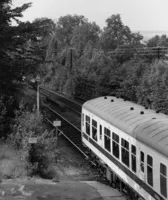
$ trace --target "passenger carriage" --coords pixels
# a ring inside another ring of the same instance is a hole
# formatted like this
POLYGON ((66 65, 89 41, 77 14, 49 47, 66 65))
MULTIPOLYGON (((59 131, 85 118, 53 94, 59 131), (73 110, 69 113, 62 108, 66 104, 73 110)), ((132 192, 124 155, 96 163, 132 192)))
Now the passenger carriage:
POLYGON ((168 159, 168 115, 161 114, 131 102, 119 98, 107 96, 109 97, 100 97, 86 102, 82 107, 82 120, 81 124, 82 136, 82 142, 90 151, 91 158, 97 163, 97 167, 104 168, 104 174, 111 184, 120 184, 120 190, 126 190, 135 199, 156 200, 168 200, 168 181, 167 177, 168 159))

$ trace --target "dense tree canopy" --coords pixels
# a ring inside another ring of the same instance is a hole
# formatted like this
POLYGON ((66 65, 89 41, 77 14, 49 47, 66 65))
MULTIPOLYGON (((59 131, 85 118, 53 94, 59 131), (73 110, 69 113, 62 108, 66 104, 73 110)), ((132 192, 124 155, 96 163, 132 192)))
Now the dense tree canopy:
MULTIPOLYGON (((21 91, 22 85, 22 77, 32 72, 35 74, 38 69, 39 64, 44 62, 46 49, 43 48, 47 44, 42 44, 44 36, 49 35, 51 31, 54 27, 54 23, 50 20, 45 18, 45 19, 36 20, 32 23, 28 22, 21 22, 20 19, 23 15, 22 13, 32 5, 29 3, 21 5, 23 6, 13 8, 12 4, 12 0, 4 0, 0 2, 0 66, 0 122, 0 127, 3 120, 7 123, 9 129, 9 124, 8 120, 14 116, 14 110, 17 105, 16 101, 18 96, 17 92, 21 91), (16 20, 16 25, 12 25, 12 20, 16 20)), ((3 122, 3 127, 6 125, 3 122)), ((2 129, 3 133, 3 128, 2 129)))
POLYGON ((157 35, 153 37, 146 42, 147 46, 150 47, 168 47, 168 39, 167 35, 160 35, 162 36, 157 35))
POLYGON ((99 26, 94 23, 93 23, 86 22, 81 25, 75 28, 73 32, 72 40, 71 41, 71 45, 79 52, 83 52, 85 47, 86 47, 88 43, 92 43, 92 46, 95 47, 96 47, 99 41, 100 30, 99 26))
MULTIPOLYGON (((46 66, 46 74, 44 83, 47 86, 65 93, 70 96, 78 95, 86 100, 93 97, 106 94, 110 94, 125 98, 132 101, 137 102, 151 108, 160 110, 163 112, 168 113, 168 106, 163 100, 166 96, 167 93, 165 83, 166 71, 167 64, 162 60, 162 64, 155 60, 159 58, 158 53, 159 50, 160 55, 166 53, 153 47, 159 46, 166 47, 167 43, 167 36, 156 36, 150 40, 145 44, 141 42, 143 38, 139 33, 133 33, 128 26, 124 25, 119 14, 113 15, 106 20, 107 26, 102 30, 94 23, 87 20, 84 16, 68 15, 60 18, 56 24, 55 35, 54 33, 47 48, 47 59, 52 58, 55 62, 46 66), (162 75, 160 73, 161 71, 165 71, 162 75), (162 81, 158 82, 162 76, 162 81), (164 105, 162 109, 161 104, 164 105), (156 70, 158 65, 159 69, 156 70)), ((160 56, 161 59, 165 58, 160 56)))
POLYGON ((70 44, 73 34, 74 29, 79 26, 87 22, 87 20, 84 16, 80 15, 73 15, 75 16, 70 15, 66 15, 66 16, 61 17, 58 19, 57 26, 57 36, 61 43, 66 46, 70 45, 70 44))
POLYGON ((44 52, 39 44, 39 39, 41 39, 45 36, 50 34, 50 33, 54 28, 54 24, 51 20, 46 18, 42 19, 36 19, 33 23, 27 22, 24 23, 19 20, 19 17, 22 17, 22 12, 31 6, 30 3, 22 5, 21 7, 13 8, 12 10, 10 2, 12 1, 6 1, 4 5, 1 1, 0 26, 0 44, 1 42, 0 51, 0 78, 1 82, 0 87, 2 93, 3 90, 5 94, 8 90, 10 93, 16 89, 16 82, 22 80, 23 75, 31 71, 36 71, 37 67, 40 62, 44 62, 44 52), (16 20, 17 25, 13 26, 11 24, 12 19, 16 20))
POLYGON ((106 20, 107 26, 105 27, 101 37, 101 44, 103 49, 106 50, 113 50, 117 48, 117 46, 122 45, 132 45, 132 44, 136 45, 140 45, 140 41, 144 38, 138 33, 132 33, 129 27, 123 24, 123 23, 119 14, 112 15, 112 16, 106 20))

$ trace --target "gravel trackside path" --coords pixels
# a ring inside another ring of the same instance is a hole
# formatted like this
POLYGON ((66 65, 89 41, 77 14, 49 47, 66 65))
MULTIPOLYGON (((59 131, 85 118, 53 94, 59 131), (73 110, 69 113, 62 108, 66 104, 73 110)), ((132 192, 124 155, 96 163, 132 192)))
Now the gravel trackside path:
POLYGON ((77 181, 65 182, 65 181, 58 183, 54 183, 50 181, 46 181, 37 179, 32 179, 34 180, 10 180, 6 181, 0 185, 0 200, 15 200, 13 199, 20 200, 72 200, 100 200, 102 199, 96 189, 92 187, 85 183, 75 182, 77 181))

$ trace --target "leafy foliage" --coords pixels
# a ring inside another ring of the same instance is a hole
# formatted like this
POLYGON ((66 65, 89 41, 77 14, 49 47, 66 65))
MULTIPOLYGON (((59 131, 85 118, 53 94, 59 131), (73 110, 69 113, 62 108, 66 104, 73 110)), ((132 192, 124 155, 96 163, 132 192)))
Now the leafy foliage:
MULTIPOLYGON (((158 49, 150 47, 162 46, 166 47, 167 43, 167 36, 157 36, 148 41, 146 44, 141 44, 142 36, 140 33, 133 33, 128 26, 124 25, 119 14, 113 15, 106 20, 107 26, 102 30, 94 23, 89 22, 84 16, 79 15, 67 15, 59 18, 56 24, 48 43, 45 60, 52 60, 53 62, 41 65, 41 71, 44 76, 43 83, 46 87, 49 87, 54 90, 60 91, 72 97, 78 95, 86 100, 97 96, 109 94, 119 96, 155 109, 163 110, 161 104, 165 106, 165 111, 167 106, 163 101, 166 96, 162 97, 159 92, 160 91, 166 95, 166 88, 163 83, 156 84, 161 77, 159 73, 155 74, 155 71, 150 69, 156 68, 160 66, 159 62, 155 62, 156 58, 165 58, 161 55, 166 53, 159 51, 160 55, 158 57, 158 49), (155 77, 156 80, 152 83, 156 86, 153 87, 149 81, 155 77), (153 94, 152 97, 148 94, 153 94)), ((162 63, 165 69, 165 63, 162 63)))
POLYGON ((49 165, 50 167, 50 163, 55 161, 56 142, 56 138, 53 131, 49 133, 48 131, 44 129, 43 122, 43 118, 42 114, 38 115, 36 111, 33 111, 25 110, 25 108, 20 108, 22 109, 16 112, 16 116, 13 127, 12 126, 13 131, 10 135, 8 139, 9 142, 16 148, 21 151, 22 160, 25 164, 27 171, 27 175, 33 175, 48 176, 49 171, 48 170, 49 165), (36 137, 37 139, 37 144, 30 145, 28 141, 30 137, 36 137))
POLYGON ((84 16, 80 15, 75 15, 73 16, 69 15, 65 15, 67 16, 60 17, 58 20, 56 28, 57 32, 57 37, 61 43, 61 45, 66 46, 70 45, 71 40, 72 38, 74 29, 79 26, 87 22, 87 20, 84 16))
POLYGON ((81 25, 75 28, 73 32, 72 41, 71 39, 71 44, 76 50, 79 55, 82 55, 86 45, 89 43, 91 43, 93 47, 96 47, 98 43, 99 39, 100 29, 96 24, 97 23, 92 23, 86 22, 81 25))
POLYGON ((138 33, 132 33, 129 27, 124 25, 119 14, 117 14, 112 16, 106 20, 107 25, 104 29, 104 30, 100 39, 102 47, 105 50, 113 50, 117 48, 117 46, 122 45, 140 45, 140 41, 144 38, 138 33))
MULTIPOLYGON (((5 110, 6 110, 6 114, 1 113, 0 116, 1 119, 6 121, 11 119, 14 115, 14 110, 18 105, 17 99, 15 94, 21 91, 23 87, 23 83, 22 80, 23 76, 26 76, 31 73, 35 75, 38 71, 38 66, 45 61, 45 50, 46 44, 48 45, 46 41, 47 40, 46 36, 50 35, 55 26, 52 20, 46 18, 42 19, 36 19, 33 23, 27 22, 21 22, 20 19, 23 15, 22 13, 31 6, 31 3, 27 3, 22 5, 23 6, 12 8, 12 0, 4 0, 0 2, 0 66, 0 95, 1 103, 5 110), (12 20, 16 20, 16 25, 12 25, 12 20), (13 104, 9 103, 12 98, 13 104), (44 41, 44 36, 46 37, 44 41)), ((6 131, 2 126, 1 122, 1 132, 6 131)))
POLYGON ((168 47, 168 39, 167 35, 160 35, 162 36, 157 35, 153 37, 146 42, 147 46, 150 47, 168 47))
POLYGON ((156 62, 152 64, 147 72, 143 78, 138 88, 139 92, 138 96, 140 103, 148 107, 156 110, 163 113, 168 114, 168 106, 167 102, 168 92, 167 88, 168 82, 167 80, 168 76, 168 64, 162 61, 156 61, 156 62))

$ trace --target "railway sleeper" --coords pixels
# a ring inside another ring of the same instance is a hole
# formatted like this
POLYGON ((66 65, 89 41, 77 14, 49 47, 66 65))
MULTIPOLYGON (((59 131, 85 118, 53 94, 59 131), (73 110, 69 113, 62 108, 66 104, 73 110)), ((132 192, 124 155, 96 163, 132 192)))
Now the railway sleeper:
POLYGON ((46 97, 46 99, 48 102, 52 102, 56 104, 60 109, 61 112, 65 112, 66 111, 66 107, 65 104, 57 100, 53 99, 50 97, 46 97))

